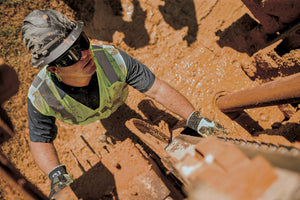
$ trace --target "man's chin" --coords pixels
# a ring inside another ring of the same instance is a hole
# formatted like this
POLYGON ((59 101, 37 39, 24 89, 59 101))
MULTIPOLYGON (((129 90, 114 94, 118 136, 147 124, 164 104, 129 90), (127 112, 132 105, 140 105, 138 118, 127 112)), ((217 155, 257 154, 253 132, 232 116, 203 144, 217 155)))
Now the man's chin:
POLYGON ((96 67, 95 63, 91 62, 93 63, 90 63, 84 67, 84 70, 90 74, 94 74, 96 71, 96 67))

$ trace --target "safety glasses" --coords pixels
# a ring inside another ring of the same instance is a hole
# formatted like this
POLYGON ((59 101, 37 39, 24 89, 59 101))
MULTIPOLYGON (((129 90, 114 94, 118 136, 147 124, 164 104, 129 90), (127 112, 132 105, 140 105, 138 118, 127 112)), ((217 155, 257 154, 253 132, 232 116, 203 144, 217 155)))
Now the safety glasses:
POLYGON ((90 44, 89 40, 85 34, 86 33, 82 32, 78 39, 75 42, 65 53, 49 65, 52 66, 63 67, 67 67, 72 65, 78 62, 81 58, 81 51, 88 50, 90 46, 90 44))

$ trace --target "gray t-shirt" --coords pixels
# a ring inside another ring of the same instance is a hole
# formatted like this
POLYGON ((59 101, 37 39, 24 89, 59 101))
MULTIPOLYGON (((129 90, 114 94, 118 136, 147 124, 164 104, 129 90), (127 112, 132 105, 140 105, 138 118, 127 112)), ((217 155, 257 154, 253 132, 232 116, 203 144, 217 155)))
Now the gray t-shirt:
MULTIPOLYGON (((47 116, 42 114, 34 107, 29 99, 27 100, 28 120, 30 140, 33 142, 42 142, 47 143, 51 142, 56 138, 57 132, 57 127, 55 124, 55 118, 51 116, 47 116)), ((150 71, 150 69, 140 62, 123 51, 119 49, 120 53, 124 60, 127 68, 127 72, 126 83, 139 91, 143 93, 147 91, 151 88, 153 84, 155 79, 155 75, 150 71)), ((85 105, 93 109, 99 108, 99 93, 97 77, 96 72, 92 77, 92 78, 88 86, 82 87, 75 87, 69 86, 57 80, 57 79, 53 74, 52 79, 56 86, 61 89, 73 98, 85 105)))

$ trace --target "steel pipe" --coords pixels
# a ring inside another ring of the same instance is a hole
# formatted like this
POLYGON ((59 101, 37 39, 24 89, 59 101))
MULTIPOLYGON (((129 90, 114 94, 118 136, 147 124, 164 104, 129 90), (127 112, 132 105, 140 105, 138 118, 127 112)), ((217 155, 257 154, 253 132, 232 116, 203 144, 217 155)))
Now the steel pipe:
POLYGON ((218 96, 216 99, 216 106, 223 112, 232 112, 244 110, 244 109, 260 107, 277 105, 289 103, 295 103, 300 102, 300 73, 298 73, 293 75, 278 79, 277 80, 262 84, 261 85, 236 92, 218 96))

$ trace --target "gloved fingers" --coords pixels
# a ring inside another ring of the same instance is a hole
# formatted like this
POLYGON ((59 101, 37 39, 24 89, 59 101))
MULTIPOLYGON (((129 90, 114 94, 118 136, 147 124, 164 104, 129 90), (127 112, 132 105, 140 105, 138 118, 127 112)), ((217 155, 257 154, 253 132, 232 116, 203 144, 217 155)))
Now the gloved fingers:
POLYGON ((207 118, 202 118, 197 128, 199 134, 205 137, 206 137, 210 135, 226 134, 226 132, 224 128, 218 123, 211 120, 207 118))
POLYGON ((202 116, 198 111, 194 111, 189 117, 187 121, 186 126, 198 132, 202 137, 206 137, 210 135, 214 135, 227 134, 224 128, 218 123, 211 120, 207 118, 202 117, 202 116))
POLYGON ((66 187, 70 185, 72 182, 73 184, 73 178, 68 174, 63 174, 54 178, 51 184, 51 190, 49 196, 50 199, 52 199, 54 194, 62 190, 66 187))
POLYGON ((58 185, 56 186, 52 189, 51 190, 49 195, 49 199, 54 199, 54 195, 65 188, 66 187, 68 186, 58 185))

